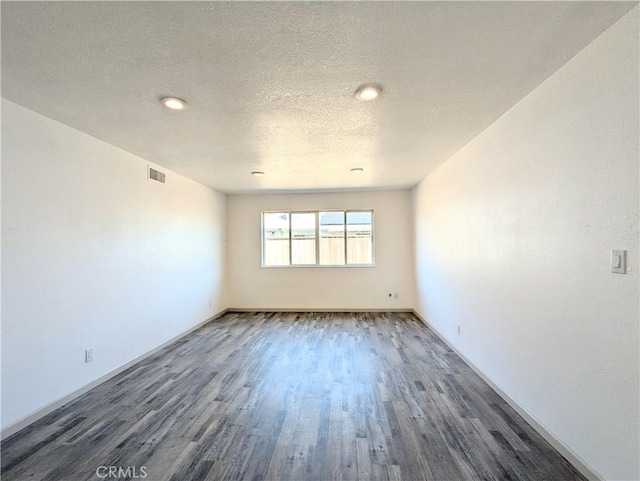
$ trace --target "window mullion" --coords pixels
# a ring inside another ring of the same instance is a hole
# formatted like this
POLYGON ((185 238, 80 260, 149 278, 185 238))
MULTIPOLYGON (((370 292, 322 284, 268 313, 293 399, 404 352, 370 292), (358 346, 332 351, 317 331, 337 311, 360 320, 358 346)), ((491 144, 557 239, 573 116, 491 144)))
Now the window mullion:
POLYGON ((289 211, 288 219, 289 219, 289 248, 289 266, 292 266, 292 217, 292 213, 293 212, 289 211))
POLYGON ((319 212, 315 210, 315 241, 316 247, 315 251, 316 257, 316 265, 320 265, 320 252, 319 254, 320 246, 320 242, 319 221, 319 212))
POLYGON ((343 211, 343 231, 344 235, 343 239, 344 243, 344 263, 345 267, 348 264, 347 259, 347 211, 343 211))

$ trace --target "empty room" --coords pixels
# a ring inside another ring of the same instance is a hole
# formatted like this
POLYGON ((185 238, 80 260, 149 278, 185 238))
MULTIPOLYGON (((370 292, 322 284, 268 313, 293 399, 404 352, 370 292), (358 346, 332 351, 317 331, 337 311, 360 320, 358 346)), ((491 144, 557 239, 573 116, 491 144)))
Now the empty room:
POLYGON ((640 480, 640 7, 638 2, 596 1, 271 2, 1 1, 1 476, 3 481, 200 480, 303 481, 487 481, 640 480))

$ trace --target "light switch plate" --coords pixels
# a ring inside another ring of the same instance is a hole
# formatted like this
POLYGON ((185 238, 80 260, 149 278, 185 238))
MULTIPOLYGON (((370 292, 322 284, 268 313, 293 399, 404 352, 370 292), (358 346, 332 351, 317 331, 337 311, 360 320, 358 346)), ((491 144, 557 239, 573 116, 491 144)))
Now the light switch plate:
POLYGON ((611 251, 611 271, 614 273, 626 274, 626 250, 617 250, 615 249, 611 251))

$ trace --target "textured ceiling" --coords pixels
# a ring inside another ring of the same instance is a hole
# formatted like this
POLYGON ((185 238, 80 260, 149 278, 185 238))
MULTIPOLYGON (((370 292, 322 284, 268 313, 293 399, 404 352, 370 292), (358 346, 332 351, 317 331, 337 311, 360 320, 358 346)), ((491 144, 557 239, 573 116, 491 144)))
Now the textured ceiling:
POLYGON ((223 192, 408 187, 414 185, 509 109, 636 4, 630 2, 79 2, 2 2, 2 96, 223 192), (371 103, 358 102, 353 95, 358 84, 374 82, 384 85, 383 97, 371 103), (188 110, 176 113, 164 110, 157 101, 163 95, 181 96, 189 102, 188 110), (364 167, 363 175, 349 174, 351 167, 364 167), (253 169, 267 172, 263 178, 249 175, 253 169))

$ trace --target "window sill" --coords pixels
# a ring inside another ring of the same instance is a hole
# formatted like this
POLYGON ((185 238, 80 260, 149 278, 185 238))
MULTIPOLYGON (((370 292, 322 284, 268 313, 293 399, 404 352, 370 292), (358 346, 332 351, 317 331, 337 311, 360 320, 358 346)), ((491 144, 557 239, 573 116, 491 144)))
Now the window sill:
POLYGON ((319 268, 341 269, 366 268, 374 268, 377 266, 374 264, 352 264, 350 265, 291 265, 269 266, 261 265, 260 267, 263 269, 291 269, 310 268, 314 269, 319 268))

